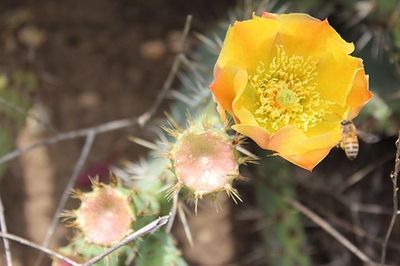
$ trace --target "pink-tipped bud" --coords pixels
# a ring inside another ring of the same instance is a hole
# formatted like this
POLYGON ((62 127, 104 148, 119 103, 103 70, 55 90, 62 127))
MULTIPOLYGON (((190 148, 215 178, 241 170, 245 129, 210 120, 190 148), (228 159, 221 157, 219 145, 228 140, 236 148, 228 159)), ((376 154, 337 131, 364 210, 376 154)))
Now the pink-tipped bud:
POLYGON ((73 215, 76 221, 72 224, 81 230, 85 238, 85 240, 91 243, 104 246, 109 246, 119 241, 131 232, 131 226, 135 218, 129 196, 119 191, 117 187, 101 184, 95 184, 93 191, 79 196, 82 202, 80 208, 73 212, 73 215))
POLYGON ((181 182, 188 188, 196 193, 206 194, 225 189, 226 185, 230 183, 234 177, 238 175, 238 164, 234 148, 230 141, 227 138, 225 133, 210 129, 198 132, 188 132, 182 136, 177 143, 173 155, 172 159, 176 175, 181 182))
POLYGON ((171 186, 167 192, 166 197, 170 199, 177 195, 182 188, 186 189, 194 195, 195 209, 197 213, 198 200, 209 194, 215 201, 217 192, 224 191, 236 202, 241 200, 237 190, 231 186, 234 180, 243 178, 239 172, 239 165, 255 161, 255 158, 240 155, 237 151, 239 144, 243 143, 243 138, 236 136, 231 136, 225 132, 226 128, 221 128, 220 121, 209 120, 204 116, 194 123, 189 116, 187 129, 182 129, 171 117, 169 122, 171 127, 163 129, 176 140, 168 145, 169 149, 167 155, 171 162, 170 168, 177 180, 175 184, 171 186))

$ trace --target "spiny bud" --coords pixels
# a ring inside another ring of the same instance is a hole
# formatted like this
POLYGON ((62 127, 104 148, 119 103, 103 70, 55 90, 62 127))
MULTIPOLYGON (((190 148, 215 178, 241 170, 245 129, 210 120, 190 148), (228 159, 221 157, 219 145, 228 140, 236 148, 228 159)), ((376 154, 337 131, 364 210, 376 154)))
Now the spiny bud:
POLYGON ((132 204, 130 191, 117 184, 107 185, 94 181, 92 187, 93 191, 86 193, 75 193, 76 197, 81 200, 81 204, 78 209, 64 214, 65 217, 75 219, 70 225, 79 229, 88 243, 104 246, 109 246, 119 241, 131 232, 132 223, 136 220, 132 204))
POLYGON ((206 119, 196 124, 191 122, 186 130, 180 130, 168 129, 169 134, 175 137, 176 141, 171 145, 171 149, 168 154, 171 164, 171 169, 177 179, 177 183, 171 188, 167 195, 170 198, 177 193, 184 187, 194 194, 196 212, 197 210, 197 201, 207 195, 211 195, 224 190, 236 201, 236 199, 241 200, 237 192, 232 186, 233 180, 240 176, 239 171, 239 165, 242 161, 236 149, 236 143, 233 138, 225 132, 222 128, 210 126, 206 119))
POLYGON ((198 132, 186 132, 177 143, 174 150, 172 158, 176 175, 183 184, 194 191, 201 192, 205 194, 224 189, 225 185, 230 182, 231 177, 238 174, 238 162, 237 164, 234 148, 229 141, 221 133, 214 130, 206 130, 198 132))

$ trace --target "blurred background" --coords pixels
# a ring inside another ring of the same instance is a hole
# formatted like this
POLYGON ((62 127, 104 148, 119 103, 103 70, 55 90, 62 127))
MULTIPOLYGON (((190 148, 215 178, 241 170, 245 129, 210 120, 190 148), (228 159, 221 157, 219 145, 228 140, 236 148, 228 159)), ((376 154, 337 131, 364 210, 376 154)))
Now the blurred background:
MULTIPOLYGON (((349 239, 374 261, 379 261, 382 243, 392 212, 392 185, 389 174, 394 170, 395 142, 399 128, 400 94, 399 86, 400 30, 400 1, 390 0, 320 0, 278 1, 140 0, 132 1, 90 0, 82 1, 60 0, 15 1, 1 0, 0 6, 0 156, 18 148, 22 148, 63 132, 94 126, 105 122, 140 115, 151 105, 160 90, 178 50, 178 44, 186 15, 193 14, 191 34, 184 44, 192 60, 199 60, 211 70, 217 55, 206 51, 204 41, 196 33, 223 38, 228 23, 237 18, 241 19, 262 9, 274 12, 307 12, 319 18, 328 17, 329 22, 348 41, 354 42, 357 48, 356 55, 363 58, 371 81, 370 86, 376 96, 355 122, 357 127, 380 136, 380 142, 373 144, 361 143, 359 159, 349 162, 340 149, 334 149, 312 174, 287 164, 276 158, 271 158, 260 167, 250 167, 244 170, 251 180, 239 184, 238 188, 245 202, 237 205, 227 200, 222 200, 223 210, 217 213, 214 208, 204 206, 197 215, 189 218, 196 245, 190 247, 179 225, 174 232, 183 255, 190 265, 222 266, 227 265, 367 265, 305 217, 296 214, 294 230, 280 229, 295 210, 284 206, 277 209, 271 204, 278 200, 270 190, 293 196, 321 216, 349 239), (255 187, 260 182, 268 183, 268 189, 259 191, 255 187), (298 260, 283 260, 277 258, 297 256, 298 260)), ((38 243, 43 241, 59 199, 72 173, 84 143, 84 138, 74 138, 37 148, 0 166, 0 193, 4 206, 8 231, 38 243)), ((79 175, 76 186, 84 190, 89 188, 88 175, 107 179, 111 166, 123 159, 134 161, 146 155, 147 151, 129 141, 128 135, 148 137, 148 132, 127 127, 97 135, 87 161, 79 175)), ((12 243, 11 247, 16 265, 31 265, 39 253, 31 249, 12 243)), ((400 266, 400 228, 397 222, 388 246, 388 264, 400 266)), ((65 243, 70 230, 60 225, 52 243, 53 248, 65 243)), ((160 118, 172 101, 167 99, 160 111, 160 118)), ((77 202, 72 201, 67 204, 68 209, 76 206, 77 202)), ((172 87, 178 88, 182 85, 177 80, 172 87)), ((44 260, 42 265, 51 265, 50 261, 44 260)), ((1 252, 0 265, 5 265, 1 252)))

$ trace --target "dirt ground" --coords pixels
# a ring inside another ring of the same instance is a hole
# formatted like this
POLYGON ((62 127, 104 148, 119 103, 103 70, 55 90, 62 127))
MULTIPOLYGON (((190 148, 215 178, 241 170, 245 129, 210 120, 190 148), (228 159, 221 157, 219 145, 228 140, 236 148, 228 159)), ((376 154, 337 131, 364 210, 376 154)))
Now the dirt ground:
MULTIPOLYGON (((125 1, 96 0, 80 1, 5 1, 0 2, 1 71, 9 72, 19 69, 33 71, 38 79, 38 86, 33 93, 24 95, 35 105, 34 114, 49 123, 45 130, 30 125, 16 133, 17 146, 22 147, 55 133, 86 127, 113 120, 138 115, 150 105, 166 76, 176 51, 176 44, 187 14, 194 15, 193 30, 206 30, 235 2, 230 0, 218 1, 186 1, 182 0, 166 1, 153 0, 125 1)), ((13 161, 1 183, 0 190, 5 206, 8 227, 9 231, 37 242, 42 241, 57 202, 79 156, 84 140, 80 139, 61 143, 36 150, 13 161)), ((131 129, 99 135, 96 139, 85 168, 85 174, 96 175, 106 175, 110 164, 121 158, 137 159, 144 151, 126 140, 131 129)), ((12 249, 18 265, 29 265, 38 253, 13 244, 12 249)), ((231 260, 233 250, 228 242, 228 251, 223 251, 225 260, 231 260)), ((198 261, 192 265, 226 265, 226 261, 216 264, 198 261)), ((226 249, 226 242, 214 247, 216 255, 219 247, 226 249)), ((188 44, 194 48, 196 41, 190 37, 188 44)), ((81 178, 81 185, 87 185, 87 179, 81 178)), ((59 228, 58 237, 66 232, 59 228)), ((52 246, 58 245, 56 240, 52 246)))

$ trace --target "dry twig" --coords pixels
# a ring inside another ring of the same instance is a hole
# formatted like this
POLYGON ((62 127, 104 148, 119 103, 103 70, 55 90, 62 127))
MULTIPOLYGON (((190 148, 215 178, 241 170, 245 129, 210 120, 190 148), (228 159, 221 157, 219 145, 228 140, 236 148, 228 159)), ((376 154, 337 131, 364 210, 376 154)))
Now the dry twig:
POLYGON ((363 252, 334 228, 327 222, 322 218, 311 210, 299 202, 294 200, 287 199, 288 203, 319 226, 338 241, 341 244, 361 260, 369 265, 380 265, 373 261, 363 252))
MULTIPOLYGON (((4 213, 4 208, 1 197, 0 195, 0 228, 2 233, 7 233, 7 228, 4 213)), ((8 239, 4 238, 3 240, 4 250, 5 250, 6 264, 8 266, 12 266, 12 259, 9 242, 8 239)))
POLYGON ((96 135, 103 133, 125 128, 138 124, 138 117, 133 118, 129 118, 117 120, 112 121, 105 123, 92 127, 70 131, 69 132, 61 133, 55 136, 44 139, 27 147, 23 148, 19 148, 12 151, 0 157, 0 165, 16 158, 22 154, 44 145, 49 145, 57 143, 61 141, 73 139, 83 137, 87 137, 91 132, 95 132, 96 135))
POLYGON ((390 156, 386 156, 380 160, 374 163, 370 164, 354 173, 348 178, 346 180, 342 186, 340 186, 337 192, 339 194, 343 193, 348 189, 363 179, 369 174, 375 170, 375 169, 383 164, 393 157, 392 156, 391 154, 390 156))
POLYGON ((397 197, 398 187, 398 174, 400 170, 400 132, 399 130, 399 135, 396 144, 397 149, 396 153, 395 162, 395 166, 394 170, 391 174, 391 178, 393 191, 393 211, 389 226, 385 235, 384 242, 383 240, 382 246, 381 261, 381 265, 384 265, 386 260, 386 256, 387 246, 393 229, 396 221, 397 216, 399 215, 398 208, 398 201, 397 197))
POLYGON ((85 263, 81 264, 81 266, 90 266, 96 263, 105 257, 121 247, 129 243, 145 234, 154 232, 164 225, 168 223, 170 215, 166 215, 161 217, 154 221, 146 225, 140 229, 134 232, 115 245, 107 249, 102 253, 91 259, 85 263))
POLYGON ((73 266, 90 266, 96 263, 116 250, 134 240, 148 233, 153 233, 167 223, 169 219, 169 215, 163 216, 150 223, 146 225, 140 229, 134 232, 113 246, 107 249, 102 253, 94 257, 88 261, 84 263, 78 263, 66 257, 61 254, 51 250, 47 248, 34 243, 21 237, 6 233, 0 232, 0 237, 4 239, 10 239, 22 244, 41 251, 46 254, 66 262, 73 266))
MULTIPOLYGON (((70 192, 71 192, 80 173, 87 159, 91 149, 93 143, 95 138, 95 132, 90 132, 86 139, 85 143, 83 147, 79 158, 75 166, 67 184, 66 188, 65 188, 57 207, 51 223, 46 233, 46 235, 42 245, 45 247, 48 247, 59 221, 61 212, 63 211, 69 197, 70 192)), ((40 264, 40 258, 37 264, 40 264)))
POLYGON ((192 15, 188 15, 186 20, 179 44, 179 52, 174 61, 165 81, 164 82, 161 90, 158 94, 154 102, 147 111, 138 117, 138 122, 140 126, 146 125, 149 120, 155 115, 160 105, 167 95, 168 91, 169 91, 184 58, 185 58, 184 53, 184 49, 186 40, 190 30, 192 19, 192 15))
POLYGON ((52 125, 35 115, 25 111, 24 109, 19 106, 12 103, 2 97, 0 97, 0 105, 2 105, 14 112, 18 113, 19 114, 24 117, 26 117, 32 119, 42 126, 48 130, 53 133, 58 133, 57 131, 52 125))
POLYGON ((41 246, 30 241, 15 235, 6 233, 0 233, 0 237, 12 240, 24 245, 43 252, 44 253, 61 260, 66 262, 73 266, 80 266, 82 265, 66 257, 61 254, 44 247, 41 246))
MULTIPOLYGON (((338 216, 332 211, 319 204, 316 204, 315 207, 318 212, 323 215, 327 217, 334 224, 348 232, 350 232, 356 236, 361 238, 366 239, 377 245, 381 245, 383 241, 383 238, 372 236, 360 226, 353 224, 342 218, 338 216)), ((400 251, 400 245, 398 244, 393 243, 389 243, 387 248, 391 248, 397 250, 395 251, 400 251)), ((358 212, 359 210, 357 209, 353 212, 358 212)), ((376 208, 377 208, 381 206, 376 206, 376 208)), ((354 210, 349 210, 352 211, 354 210)))

